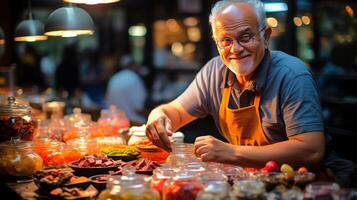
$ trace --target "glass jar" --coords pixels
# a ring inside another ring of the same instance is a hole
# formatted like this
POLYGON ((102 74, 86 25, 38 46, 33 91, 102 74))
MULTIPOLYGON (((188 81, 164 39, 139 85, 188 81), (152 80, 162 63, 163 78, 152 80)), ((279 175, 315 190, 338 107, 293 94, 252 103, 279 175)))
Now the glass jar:
POLYGON ((172 177, 175 172, 174 169, 171 165, 161 165, 161 166, 157 168, 153 171, 153 175, 151 181, 151 187, 157 190, 162 197, 162 191, 164 182, 172 177))
POLYGON ((98 198, 100 200, 124 199, 127 200, 159 200, 160 197, 157 191, 149 187, 148 183, 143 175, 136 175, 134 167, 127 167, 124 171, 122 176, 113 176, 108 180, 106 189, 101 192, 98 198))
POLYGON ((197 196, 196 200, 225 200, 229 199, 229 184, 225 181, 211 181, 206 184, 205 185, 203 191, 199 192, 197 196))
POLYGON ((130 137, 128 141, 128 145, 134 145, 144 140, 148 140, 148 139, 145 133, 145 125, 141 125, 143 126, 134 126, 129 129, 129 133, 130 137))
POLYGON ((101 110, 100 118, 98 120, 98 127, 104 131, 106 136, 118 136, 118 131, 123 128, 128 128, 130 127, 130 123, 128 119, 119 111, 115 105, 110 105, 109 110, 101 110))
POLYGON ((45 167, 59 167, 63 166, 67 163, 66 162, 63 151, 65 147, 65 144, 48 138, 43 138, 35 140, 34 142, 33 149, 42 159, 45 167))
POLYGON ((43 162, 41 158, 38 154, 34 153, 32 149, 32 144, 31 142, 15 139, 13 140, 7 141, 0 144, 0 174, 4 176, 19 177, 31 177, 34 172, 43 169, 43 162))
POLYGON ((263 182, 256 180, 241 180, 239 181, 235 181, 233 187, 232 196, 236 197, 237 200, 257 200, 264 199, 265 187, 263 182))
POLYGON ((67 162, 69 162, 77 160, 87 155, 100 155, 101 153, 99 148, 98 148, 96 140, 93 139, 79 138, 67 142, 66 144, 67 144, 65 149, 64 152, 64 156, 67 162))
POLYGON ((198 181, 198 174, 194 172, 186 170, 182 167, 176 174, 174 177, 166 181, 165 181, 163 189, 163 200, 169 200, 190 199, 196 199, 198 193, 203 190, 203 188, 202 184, 198 181))
POLYGON ((31 107, 24 105, 18 105, 15 101, 15 97, 8 97, 8 103, 4 105, 0 105, 0 142, 9 140, 13 137, 17 137, 23 140, 31 141, 35 137, 37 130, 37 122, 31 114, 31 107))
POLYGON ((67 129, 63 134, 63 141, 66 142, 73 139, 81 138, 89 138, 91 135, 91 131, 96 129, 96 126, 94 129, 91 119, 90 115, 86 114, 82 114, 80 108, 74 108, 73 111, 74 113, 70 115, 66 115, 64 119, 67 129))
POLYGON ((333 197, 340 189, 339 185, 337 183, 329 182, 314 182, 309 184, 308 184, 305 189, 306 192, 304 196, 304 199, 309 200, 318 200, 329 199, 333 199, 333 197))

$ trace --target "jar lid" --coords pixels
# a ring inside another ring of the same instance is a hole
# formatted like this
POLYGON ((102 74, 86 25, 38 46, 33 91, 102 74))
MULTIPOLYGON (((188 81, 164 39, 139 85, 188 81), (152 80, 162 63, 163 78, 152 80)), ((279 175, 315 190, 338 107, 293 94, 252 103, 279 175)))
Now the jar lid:
POLYGON ((20 105, 16 103, 16 101, 15 97, 9 97, 8 99, 8 103, 6 104, 0 104, 0 115, 4 116, 5 115, 12 115, 10 116, 17 115, 25 115, 29 113, 31 109, 31 107, 26 105, 20 105))
POLYGON ((7 149, 16 150, 25 151, 32 147, 32 142, 22 140, 18 138, 13 138, 10 140, 6 141, 2 143, 0 143, 0 149, 7 149))

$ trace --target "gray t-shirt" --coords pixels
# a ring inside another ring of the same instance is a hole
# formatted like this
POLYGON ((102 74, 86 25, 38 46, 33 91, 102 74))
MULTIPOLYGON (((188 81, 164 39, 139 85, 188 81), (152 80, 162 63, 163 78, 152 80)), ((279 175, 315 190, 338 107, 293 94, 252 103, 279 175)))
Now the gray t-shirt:
POLYGON ((287 140, 287 137, 303 133, 315 131, 323 131, 323 121, 321 113, 321 108, 317 85, 311 72, 302 61, 297 58, 279 51, 272 51, 270 56, 267 49, 265 55, 257 71, 253 77, 249 88, 243 91, 239 90, 235 76, 222 62, 219 56, 212 59, 203 67, 189 86, 177 99, 177 100, 186 110, 190 114, 197 117, 203 117, 209 114, 213 116, 217 127, 222 135, 222 132, 219 126, 219 110, 222 97, 223 88, 230 84, 233 87, 230 99, 229 107, 238 108, 253 104, 252 103, 256 92, 261 95, 261 100, 259 108, 263 131, 271 143, 287 140))

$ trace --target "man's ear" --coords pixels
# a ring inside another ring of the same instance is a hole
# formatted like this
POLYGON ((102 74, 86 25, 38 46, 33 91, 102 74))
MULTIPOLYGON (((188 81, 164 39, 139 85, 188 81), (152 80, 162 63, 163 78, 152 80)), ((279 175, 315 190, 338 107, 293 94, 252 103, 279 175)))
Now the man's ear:
POLYGON ((265 48, 268 48, 269 44, 269 42, 272 31, 271 27, 267 27, 264 33, 264 44, 265 48))

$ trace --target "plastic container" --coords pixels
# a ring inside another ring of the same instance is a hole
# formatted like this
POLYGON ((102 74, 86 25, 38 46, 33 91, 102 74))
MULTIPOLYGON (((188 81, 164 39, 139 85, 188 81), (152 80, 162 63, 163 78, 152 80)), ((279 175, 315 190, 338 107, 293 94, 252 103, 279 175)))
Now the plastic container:
POLYGON ((27 178, 32 176, 35 171, 42 170, 43 166, 43 162, 40 156, 34 152, 33 153, 32 147, 32 143, 30 142, 16 139, 14 140, 7 141, 0 144, 0 175, 5 176, 22 178, 27 178))
POLYGON ((160 200, 160 196, 157 191, 149 187, 149 183, 145 179, 144 175, 136 175, 134 167, 127 167, 124 171, 122 176, 114 176, 110 177, 107 183, 106 189, 102 191, 98 197, 98 200, 110 200, 115 199, 136 200, 160 200))
POLYGON ((12 138, 19 138, 23 140, 27 140, 29 141, 33 140, 37 132, 37 128, 38 124, 36 119, 31 115, 31 107, 24 105, 18 105, 15 101, 15 97, 9 97, 7 104, 0 105, 0 142, 6 141, 12 138))

